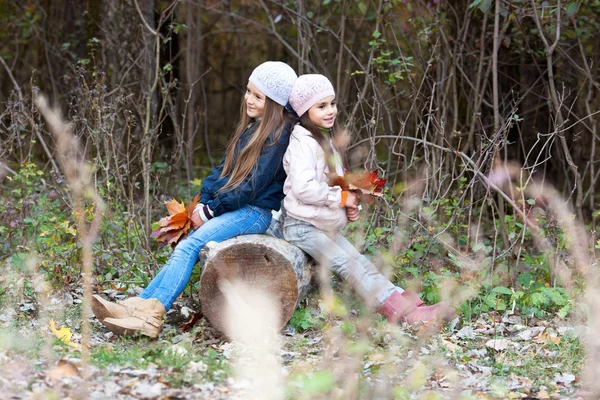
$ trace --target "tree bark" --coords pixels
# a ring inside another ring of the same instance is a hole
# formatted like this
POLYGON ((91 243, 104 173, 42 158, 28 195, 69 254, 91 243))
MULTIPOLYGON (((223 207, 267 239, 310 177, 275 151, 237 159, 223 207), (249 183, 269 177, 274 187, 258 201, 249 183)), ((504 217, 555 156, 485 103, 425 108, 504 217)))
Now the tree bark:
POLYGON ((244 235, 220 243, 209 242, 202 251, 200 258, 205 263, 200 282, 200 300, 203 314, 215 328, 223 332, 225 324, 226 299, 220 287, 221 283, 239 281, 254 288, 262 290, 273 299, 280 309, 280 322, 278 328, 282 329, 292 316, 299 302, 305 298, 310 288, 314 269, 314 264, 303 251, 283 240, 265 235, 244 235))

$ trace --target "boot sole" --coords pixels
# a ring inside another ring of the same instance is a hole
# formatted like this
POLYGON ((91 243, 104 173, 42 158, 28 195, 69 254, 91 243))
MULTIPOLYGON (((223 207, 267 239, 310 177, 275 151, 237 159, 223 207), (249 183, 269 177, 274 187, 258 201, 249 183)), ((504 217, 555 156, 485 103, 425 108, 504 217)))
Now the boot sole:
POLYGON ((94 314, 99 321, 103 323, 106 318, 116 318, 116 316, 106 307, 104 303, 104 299, 97 295, 93 295, 92 298, 91 307, 94 314))
POLYGON ((129 328, 114 324, 112 321, 103 320, 103 324, 112 331, 115 335, 128 337, 133 336, 137 334, 141 334, 150 338, 155 339, 159 336, 159 330, 155 335, 146 333, 143 329, 129 328))

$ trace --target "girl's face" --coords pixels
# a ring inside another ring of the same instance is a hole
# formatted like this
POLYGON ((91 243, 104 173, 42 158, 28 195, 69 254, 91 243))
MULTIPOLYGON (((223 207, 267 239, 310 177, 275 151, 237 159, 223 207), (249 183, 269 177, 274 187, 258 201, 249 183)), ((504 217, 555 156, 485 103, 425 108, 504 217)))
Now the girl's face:
POLYGON ((246 106, 246 110, 247 114, 250 118, 261 118, 264 114, 265 103, 266 97, 252 82, 248 82, 247 89, 244 98, 246 106))
POLYGON ((308 111, 308 115, 311 121, 318 127, 328 129, 333 127, 335 119, 337 115, 337 107, 335 99, 335 96, 329 96, 315 103, 308 111))

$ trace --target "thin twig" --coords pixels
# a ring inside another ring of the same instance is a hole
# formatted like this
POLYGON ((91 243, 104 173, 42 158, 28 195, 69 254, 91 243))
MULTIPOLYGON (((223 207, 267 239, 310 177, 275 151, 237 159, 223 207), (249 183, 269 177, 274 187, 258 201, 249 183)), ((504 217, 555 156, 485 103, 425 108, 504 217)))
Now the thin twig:
MULTIPOLYGON (((57 164, 50 150, 40 132, 39 129, 36 129, 35 124, 31 116, 28 113, 26 116, 30 121, 32 130, 34 131, 55 172, 56 172, 57 176, 61 175, 57 164)), ((24 101, 21 88, 15 79, 10 69, 1 55, 0 56, 0 61, 6 70, 17 92, 19 99, 19 106, 22 112, 25 116, 24 107, 24 101)), ((4 167, 9 170, 8 167, 4 167)))

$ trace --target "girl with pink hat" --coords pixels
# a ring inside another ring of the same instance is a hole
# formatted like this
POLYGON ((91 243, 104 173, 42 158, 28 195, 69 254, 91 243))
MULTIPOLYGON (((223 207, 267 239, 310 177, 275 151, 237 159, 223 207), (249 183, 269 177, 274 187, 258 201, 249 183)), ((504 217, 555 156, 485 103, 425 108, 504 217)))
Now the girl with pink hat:
POLYGON ((287 176, 283 189, 286 196, 284 200, 285 216, 283 224, 283 234, 286 240, 302 249, 322 264, 329 265, 333 271, 349 283, 371 308, 375 309, 387 319, 393 322, 404 321, 410 323, 453 319, 454 310, 443 303, 426 306, 414 292, 400 288, 392 283, 364 256, 346 239, 339 232, 347 223, 358 219, 358 197, 354 192, 344 190, 339 186, 329 186, 327 174, 332 173, 343 176, 344 139, 337 123, 337 109, 334 89, 330 81, 323 75, 309 74, 300 76, 293 86, 290 97, 290 104, 300 118, 300 122, 294 126, 283 162, 287 176))

